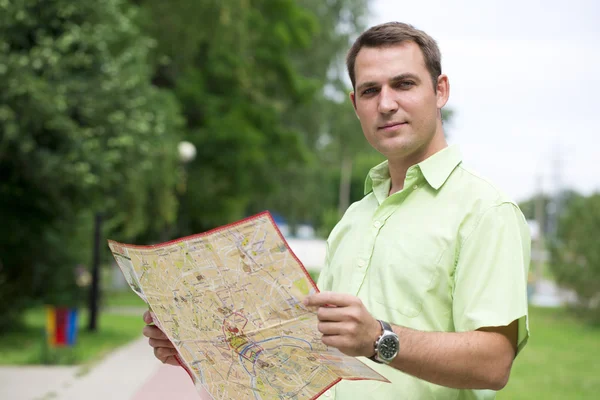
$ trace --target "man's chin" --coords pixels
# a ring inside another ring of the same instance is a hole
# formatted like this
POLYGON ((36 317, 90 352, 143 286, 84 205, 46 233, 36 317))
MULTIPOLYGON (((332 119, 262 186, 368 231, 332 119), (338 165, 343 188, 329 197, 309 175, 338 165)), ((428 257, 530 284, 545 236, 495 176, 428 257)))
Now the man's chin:
POLYGON ((410 140, 397 140, 392 143, 386 143, 381 145, 377 150, 384 156, 389 160, 394 160, 411 158, 419 153, 422 146, 415 142, 410 140))
POLYGON ((378 150, 383 154, 388 154, 393 155, 393 154, 410 152, 410 150, 414 145, 413 141, 409 139, 404 135, 402 136, 397 136, 384 139, 380 141, 378 150))

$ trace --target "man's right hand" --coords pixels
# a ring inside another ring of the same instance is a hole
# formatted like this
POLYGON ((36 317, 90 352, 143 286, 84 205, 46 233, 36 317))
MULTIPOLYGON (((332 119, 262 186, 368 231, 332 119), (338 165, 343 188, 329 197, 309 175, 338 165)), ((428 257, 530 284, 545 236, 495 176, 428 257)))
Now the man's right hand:
POLYGON ((147 325, 143 328, 143 335, 149 338, 149 343, 153 348, 155 357, 163 363, 176 366, 180 366, 180 365, 175 356, 178 353, 174 346, 163 332, 156 326, 152 324, 153 322, 150 311, 146 311, 143 316, 144 321, 147 325))

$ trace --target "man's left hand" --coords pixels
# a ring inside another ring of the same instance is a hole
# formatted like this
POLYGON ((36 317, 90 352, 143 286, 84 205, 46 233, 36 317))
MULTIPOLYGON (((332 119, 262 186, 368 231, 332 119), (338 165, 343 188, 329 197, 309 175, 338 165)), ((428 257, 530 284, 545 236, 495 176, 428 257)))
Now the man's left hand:
POLYGON ((322 292, 305 298, 304 303, 307 307, 318 307, 317 315, 318 319, 318 330, 323 334, 322 341, 325 345, 335 347, 345 354, 354 357, 360 356, 369 357, 374 356, 374 344, 381 334, 381 325, 368 311, 360 299, 351 295, 332 292, 322 292))

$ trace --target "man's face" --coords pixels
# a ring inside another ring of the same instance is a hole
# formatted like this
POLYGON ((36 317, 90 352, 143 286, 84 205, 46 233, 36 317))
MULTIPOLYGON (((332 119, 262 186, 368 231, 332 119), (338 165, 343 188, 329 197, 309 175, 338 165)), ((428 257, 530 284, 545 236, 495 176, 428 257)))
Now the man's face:
POLYGON ((438 80, 436 89, 434 89, 431 77, 426 67, 423 55, 418 45, 413 42, 404 42, 394 46, 374 48, 363 47, 358 53, 355 64, 356 88, 351 97, 365 136, 369 143, 377 150, 389 159, 404 159, 416 156, 427 156, 439 150, 436 146, 443 142, 443 132, 438 122, 439 109, 446 103, 448 96, 448 79, 443 74, 438 80))

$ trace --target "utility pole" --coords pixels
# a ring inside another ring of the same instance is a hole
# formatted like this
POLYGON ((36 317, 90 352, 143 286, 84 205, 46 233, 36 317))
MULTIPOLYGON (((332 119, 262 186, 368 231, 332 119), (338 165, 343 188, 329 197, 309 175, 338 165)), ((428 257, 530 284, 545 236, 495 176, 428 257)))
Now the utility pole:
POLYGON ((542 278, 544 262, 544 252, 545 234, 544 230, 546 209, 545 208, 542 181, 542 177, 538 174, 537 181, 537 193, 535 203, 535 217, 538 227, 538 237, 534 244, 535 253, 535 259, 534 263, 535 267, 535 273, 534 273, 536 282, 542 278))
POLYGON ((93 249, 92 270, 92 278, 89 301, 89 318, 88 331, 92 332, 96 332, 98 327, 97 321, 98 317, 98 313, 100 292, 100 255, 102 224, 102 213, 96 212, 94 220, 93 249))
POLYGON ((558 227, 558 221, 562 211, 564 192, 563 194, 562 171, 562 162, 560 152, 557 150, 554 155, 551 168, 552 172, 553 188, 554 188, 551 202, 547 211, 548 233, 548 239, 552 242, 556 239, 558 227))

